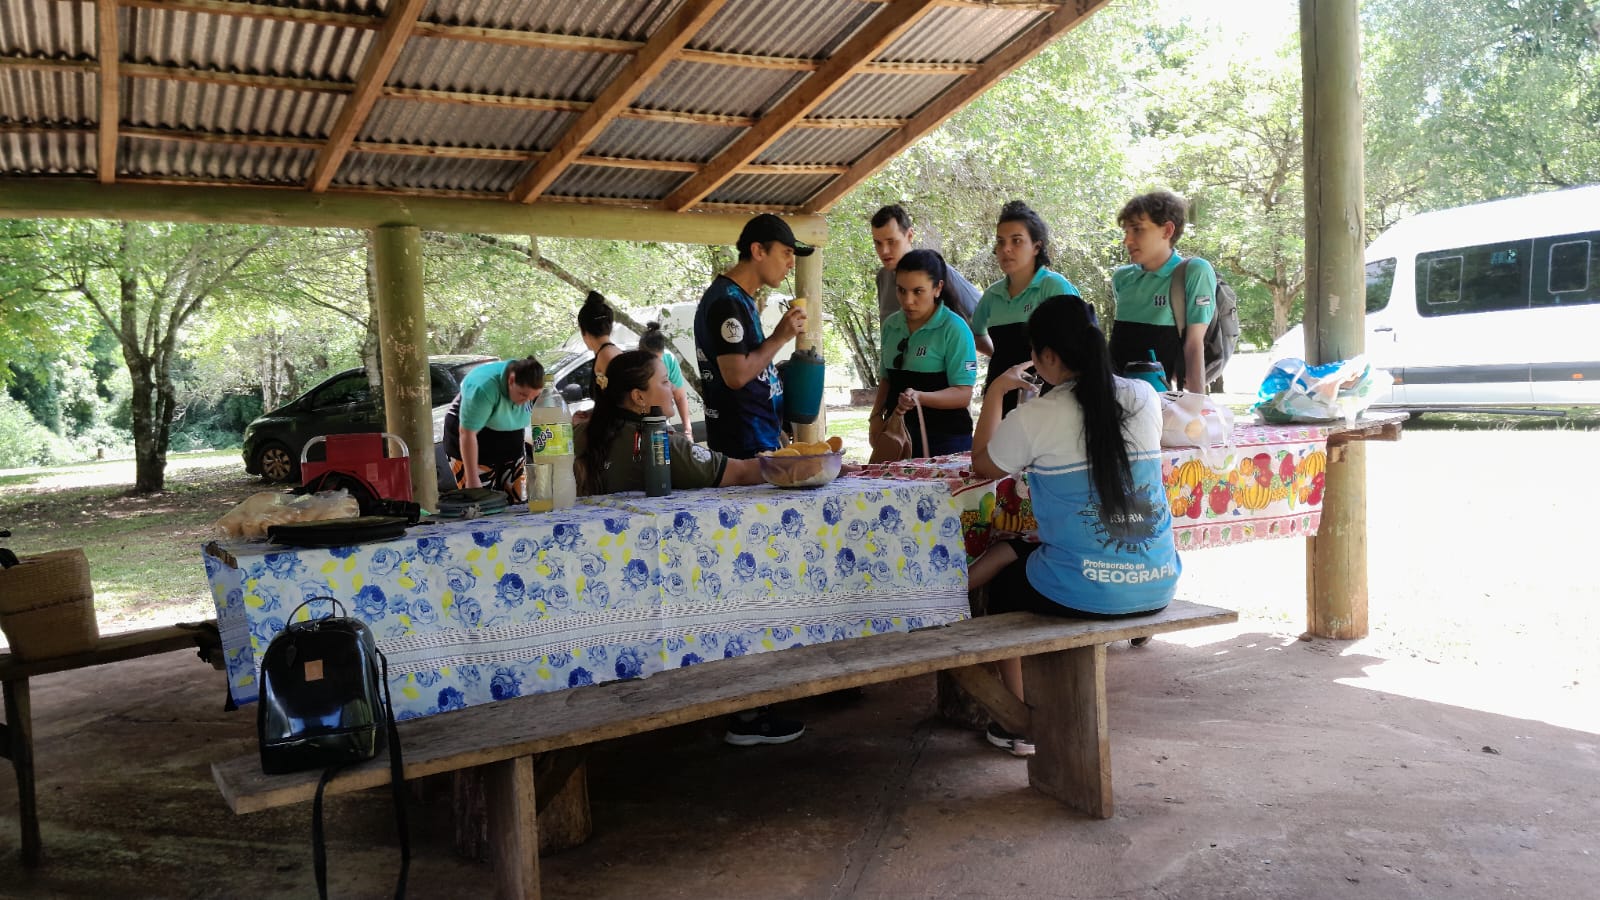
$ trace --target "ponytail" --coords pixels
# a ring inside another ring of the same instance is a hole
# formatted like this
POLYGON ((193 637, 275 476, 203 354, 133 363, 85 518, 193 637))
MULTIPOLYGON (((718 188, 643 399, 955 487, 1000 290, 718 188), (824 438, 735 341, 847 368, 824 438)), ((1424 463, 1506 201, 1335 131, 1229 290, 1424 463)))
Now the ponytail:
POLYGON ((1115 378, 1105 337, 1098 327, 1092 307, 1078 296, 1058 295, 1044 300, 1028 319, 1029 342, 1036 353, 1047 348, 1055 353, 1065 367, 1077 373, 1072 390, 1082 410, 1086 453, 1091 482, 1098 497, 1103 519, 1110 520, 1132 513, 1133 481, 1124 428, 1129 415, 1117 400, 1115 378))

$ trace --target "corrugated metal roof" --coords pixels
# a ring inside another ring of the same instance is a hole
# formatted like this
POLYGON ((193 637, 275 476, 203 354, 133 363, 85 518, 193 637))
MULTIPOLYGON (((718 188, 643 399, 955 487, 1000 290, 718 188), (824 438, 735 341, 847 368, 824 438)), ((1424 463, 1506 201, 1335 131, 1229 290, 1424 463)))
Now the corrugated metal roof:
POLYGON ((689 44, 695 49, 822 60, 885 4, 848 0, 809 0, 802 2, 775 1, 769 2, 728 3, 689 44))
POLYGON ((857 74, 848 79, 841 87, 815 107, 807 117, 813 119, 867 117, 909 118, 959 80, 961 76, 941 75, 857 74))
POLYGON ((526 162, 397 156, 356 152, 349 155, 334 181, 335 185, 385 188, 400 190, 410 189, 502 193, 508 192, 529 167, 526 162))
POLYGON ((0 132, 0 172, 6 175, 41 176, 73 176, 94 172, 95 137, 92 133, 0 132))
POLYGON ((0 68, 0 122, 67 125, 91 123, 98 119, 98 85, 96 72, 76 70, 40 70, 0 68))
POLYGON ((1040 11, 961 8, 939 8, 931 11, 911 27, 878 56, 878 60, 901 62, 950 62, 973 63, 983 61, 1007 43, 1014 34, 1029 27, 1046 14, 1040 11))
POLYGON ((269 184, 296 184, 304 181, 315 156, 314 151, 282 148, 152 140, 124 137, 118 142, 118 174, 130 176, 269 184))
POLYGON ((122 121, 130 126, 201 131, 224 134, 245 134, 316 138, 326 138, 346 99, 344 95, 316 92, 292 91, 158 79, 124 79, 120 98, 122 121))
POLYGON ((721 115, 755 116, 763 112, 807 76, 804 72, 739 68, 690 62, 671 63, 633 102, 635 107, 721 115))
MULTIPOLYGON (((304 186, 317 151, 250 138, 330 139, 349 100, 359 90, 375 101, 352 135, 355 141, 534 153, 554 146, 581 114, 524 108, 500 101, 515 98, 594 102, 635 57, 613 44, 590 49, 555 49, 522 32, 643 42, 671 18, 685 0, 431 0, 421 13, 419 31, 399 34, 402 45, 383 83, 437 95, 386 97, 381 85, 356 85, 380 32, 393 0, 233 0, 226 2, 119 7, 119 169, 129 177, 304 186), (321 11, 365 18, 354 24, 308 21, 278 10, 321 11), (203 133, 208 140, 158 139, 149 132, 203 133)), ((36 174, 94 175, 99 84, 94 0, 0 0, 0 78, 0 167, 12 178, 36 174)), ((731 64, 673 60, 630 101, 634 111, 611 109, 584 153, 641 162, 708 163, 747 131, 744 122, 695 122, 694 117, 725 116, 754 121, 817 73, 755 58, 731 64)), ((964 75, 862 73, 848 79, 800 123, 786 124, 756 163, 851 166, 897 131, 892 128, 823 127, 819 118, 909 119, 964 75)), ((688 44, 690 49, 819 63, 829 58, 873 17, 895 7, 881 0, 730 0, 688 44)), ((342 157, 333 186, 480 196, 506 194, 531 168, 533 161, 373 153, 358 144, 342 157)), ((934 8, 876 58, 893 62, 982 62, 1048 13, 1039 10, 956 6, 934 8)), ((645 203, 664 199, 690 175, 682 170, 575 164, 558 174, 547 193, 557 197, 623 199, 645 203)), ((706 203, 784 207, 803 204, 827 185, 826 203, 847 185, 826 173, 734 174, 709 193, 706 203)))
POLYGON ((418 36, 408 41, 387 82, 392 85, 429 89, 463 91, 522 97, 571 100, 592 100, 629 60, 625 55, 582 53, 544 48, 507 46, 418 36))
POLYGON ((695 124, 658 122, 623 118, 612 121, 588 149, 591 154, 639 159, 703 162, 708 160, 743 132, 743 128, 711 126, 695 124))
POLYGON ((547 193, 557 197, 586 197, 650 201, 662 199, 690 175, 686 173, 666 172, 652 170, 576 165, 564 171, 547 193))
POLYGON ((832 128, 795 128, 782 136, 757 157, 756 162, 766 164, 813 164, 848 165, 861 157, 878 143, 894 133, 893 129, 863 128, 844 129, 832 128))
POLYGON ((547 150, 566 129, 576 114, 570 113, 383 99, 375 104, 360 134, 363 141, 411 143, 433 146, 469 147, 527 150, 547 150))
POLYGON ((214 71, 312 78, 350 83, 356 80, 360 67, 375 38, 373 31, 295 22, 151 8, 126 8, 119 10, 119 38, 123 61, 163 64, 214 71))
POLYGON ((620 39, 643 40, 681 5, 682 0, 625 0, 619 3, 606 4, 571 0, 434 0, 423 12, 422 18, 429 22, 571 35, 598 36, 620 39))
POLYGON ((96 13, 94 2, 61 2, 57 0, 5 0, 0 6, 0 54, 33 57, 83 59, 95 56, 96 13))
POLYGON ((824 174, 807 174, 803 175, 740 175, 732 177, 706 198, 708 202, 749 206, 770 205, 789 206, 802 204, 828 184, 835 176, 824 174))

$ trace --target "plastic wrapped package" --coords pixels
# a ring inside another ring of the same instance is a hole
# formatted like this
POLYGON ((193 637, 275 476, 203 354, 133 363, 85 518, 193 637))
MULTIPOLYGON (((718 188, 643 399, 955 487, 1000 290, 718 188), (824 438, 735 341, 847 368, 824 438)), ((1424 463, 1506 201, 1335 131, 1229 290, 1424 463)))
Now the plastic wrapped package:
POLYGON ((226 537, 234 539, 264 540, 269 526, 283 524, 355 517, 361 515, 359 504, 346 490, 337 490, 304 495, 296 495, 279 492, 259 492, 241 502, 216 522, 215 527, 226 537))
POLYGON ((1371 367, 1362 354, 1347 360, 1312 366, 1297 358, 1287 358, 1276 361, 1263 380, 1254 409, 1267 423, 1344 421, 1349 426, 1380 396, 1386 395, 1394 381, 1387 371, 1371 367))

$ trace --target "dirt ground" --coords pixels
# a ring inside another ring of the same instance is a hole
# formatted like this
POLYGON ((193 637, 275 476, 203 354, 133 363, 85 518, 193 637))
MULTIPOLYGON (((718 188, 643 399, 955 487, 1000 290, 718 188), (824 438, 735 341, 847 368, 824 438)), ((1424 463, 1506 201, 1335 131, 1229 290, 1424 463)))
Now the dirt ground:
MULTIPOLYGON (((1025 766, 934 716, 932 679, 914 679, 796 705, 809 734, 789 746, 741 750, 720 744, 715 723, 700 723, 596 747, 589 766, 595 834, 586 845, 543 860, 546 897, 1076 897, 1591 898, 1600 875, 1593 811, 1600 807, 1600 589, 1585 568, 1597 491, 1587 469, 1600 445, 1595 432, 1418 432, 1368 449, 1371 637, 1354 642, 1299 641, 1304 625, 1304 542, 1275 541, 1187 554, 1183 595, 1242 611, 1240 624, 1168 636, 1144 648, 1112 647, 1108 680, 1116 814, 1105 822, 1086 819, 1027 789, 1025 766)), ((46 865, 31 873, 18 865, 15 790, 0 784, 0 897, 301 897, 311 894, 308 808, 233 817, 210 782, 209 763, 252 750, 254 710, 222 713, 223 679, 186 653, 36 679, 33 689, 46 865)), ((333 896, 385 896, 396 866, 387 793, 375 792, 329 802, 333 896)), ((489 897, 488 866, 452 856, 440 809, 415 806, 412 897, 489 897)))

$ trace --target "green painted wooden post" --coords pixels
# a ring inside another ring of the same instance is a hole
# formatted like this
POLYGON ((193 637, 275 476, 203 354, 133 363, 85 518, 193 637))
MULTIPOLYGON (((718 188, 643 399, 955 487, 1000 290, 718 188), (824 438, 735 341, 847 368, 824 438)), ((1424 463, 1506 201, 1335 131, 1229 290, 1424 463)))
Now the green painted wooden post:
MULTIPOLYGON (((1349 358, 1364 351, 1364 156, 1358 0, 1300 0, 1304 122, 1307 292, 1305 325, 1308 361, 1314 364, 1349 358)), ((1365 449, 1357 443, 1330 447, 1321 527, 1307 545, 1308 630, 1316 636, 1345 639, 1365 637, 1368 632, 1365 449)))
POLYGON ((433 451, 429 365, 423 286, 423 254, 419 227, 402 225, 385 225, 372 230, 376 275, 380 354, 386 415, 386 430, 401 436, 410 448, 413 497, 425 510, 437 510, 437 473, 433 451))

